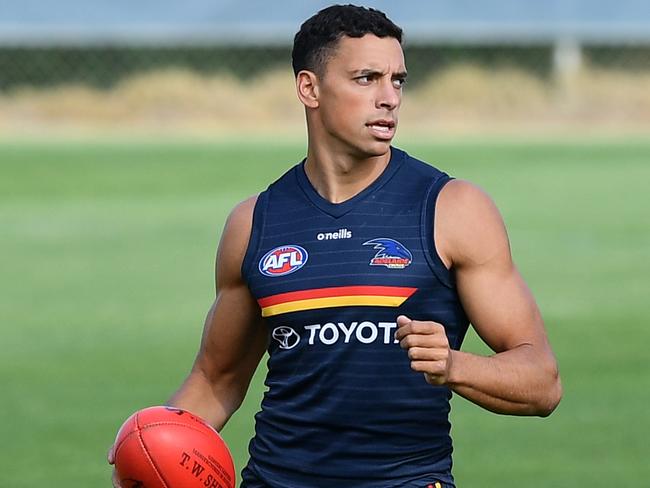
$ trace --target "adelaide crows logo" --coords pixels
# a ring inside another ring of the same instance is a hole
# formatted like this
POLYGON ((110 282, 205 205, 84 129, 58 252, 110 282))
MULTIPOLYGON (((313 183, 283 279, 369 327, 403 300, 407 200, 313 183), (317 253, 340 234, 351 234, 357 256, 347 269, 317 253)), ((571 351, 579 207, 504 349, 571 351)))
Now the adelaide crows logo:
POLYGON ((378 251, 370 262, 370 266, 384 266, 391 269, 403 269, 411 264, 413 258, 411 253, 406 247, 396 240, 388 238, 378 238, 367 241, 362 245, 372 245, 374 249, 378 251))

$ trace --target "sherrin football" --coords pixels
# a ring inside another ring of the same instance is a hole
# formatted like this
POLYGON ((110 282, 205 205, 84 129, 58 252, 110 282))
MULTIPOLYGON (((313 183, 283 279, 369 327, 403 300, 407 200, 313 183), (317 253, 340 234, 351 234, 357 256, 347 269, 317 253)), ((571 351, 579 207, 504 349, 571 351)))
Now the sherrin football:
POLYGON ((123 488, 234 488, 235 484, 234 464, 228 448, 219 434, 200 418, 186 411, 172 407, 156 406, 137 411, 126 420, 118 432, 114 445, 115 471, 123 488))

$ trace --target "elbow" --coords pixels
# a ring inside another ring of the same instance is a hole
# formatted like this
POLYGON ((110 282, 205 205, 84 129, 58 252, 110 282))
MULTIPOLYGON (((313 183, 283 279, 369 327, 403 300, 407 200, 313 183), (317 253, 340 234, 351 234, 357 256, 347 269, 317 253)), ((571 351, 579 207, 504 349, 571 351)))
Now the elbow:
POLYGON ((550 376, 547 387, 541 390, 543 394, 540 397, 536 409, 535 415, 542 417, 546 417, 550 416, 560 403, 563 395, 563 389, 557 366, 555 366, 551 375, 550 376))

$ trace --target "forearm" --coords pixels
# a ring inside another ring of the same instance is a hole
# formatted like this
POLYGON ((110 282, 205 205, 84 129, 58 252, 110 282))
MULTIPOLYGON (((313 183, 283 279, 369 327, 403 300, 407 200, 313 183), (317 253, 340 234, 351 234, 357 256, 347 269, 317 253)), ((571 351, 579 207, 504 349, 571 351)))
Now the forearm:
POLYGON ((547 356, 536 352, 533 346, 526 344, 489 357, 480 356, 459 351, 451 351, 451 362, 448 375, 447 384, 453 391, 476 404, 496 413, 516 415, 533 415, 548 416, 556 406, 561 396, 561 386, 555 360, 549 361, 547 356))
POLYGON ((223 385, 214 385, 209 380, 200 370, 194 369, 166 404, 187 410, 199 416, 220 432, 230 417, 240 405, 241 401, 234 390, 223 385))

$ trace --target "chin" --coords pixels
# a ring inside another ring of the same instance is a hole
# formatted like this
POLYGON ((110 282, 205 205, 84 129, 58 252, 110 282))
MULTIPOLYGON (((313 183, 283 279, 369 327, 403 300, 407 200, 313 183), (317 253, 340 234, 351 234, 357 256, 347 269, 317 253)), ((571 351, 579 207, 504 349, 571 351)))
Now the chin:
POLYGON ((379 157, 386 155, 390 148, 389 143, 384 146, 374 145, 355 146, 350 153, 353 157, 360 160, 379 157))
POLYGON ((391 143, 392 145, 392 140, 383 140, 379 141, 374 141, 366 146, 365 149, 367 154, 372 157, 377 157, 385 155, 390 149, 391 143))
POLYGON ((390 151, 390 147, 392 143, 392 139, 378 139, 365 137, 354 140, 349 138, 345 139, 341 138, 341 140, 348 148, 350 154, 359 159, 364 159, 378 157, 386 155, 386 153, 390 151))

